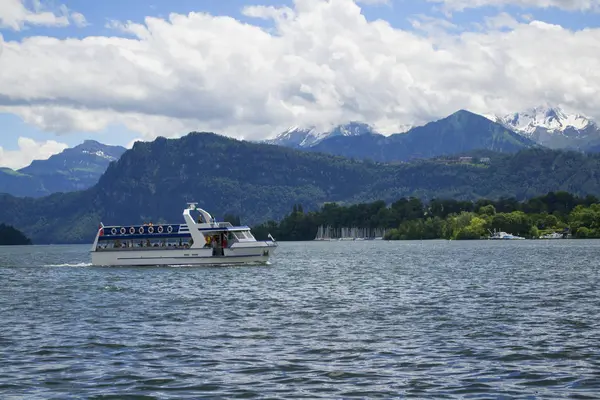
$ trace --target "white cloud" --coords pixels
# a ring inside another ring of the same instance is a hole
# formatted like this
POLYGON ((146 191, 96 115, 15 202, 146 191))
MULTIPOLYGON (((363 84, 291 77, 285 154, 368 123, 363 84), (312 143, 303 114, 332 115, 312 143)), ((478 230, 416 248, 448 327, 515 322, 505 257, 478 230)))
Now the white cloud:
POLYGON ((0 147, 0 167, 6 167, 14 169, 20 169, 30 164, 34 160, 40 160, 47 159, 51 156, 59 153, 69 147, 65 144, 50 140, 42 142, 38 142, 30 138, 23 137, 19 137, 18 142, 19 149, 10 151, 0 147))
POLYGON ((361 4, 370 5, 389 5, 391 4, 391 0, 357 0, 357 3, 361 4))
MULTIPOLYGON (((292 9, 288 7, 261 6, 260 6, 247 6, 242 9, 242 13, 247 16, 250 17, 265 19, 277 19, 294 18, 294 13, 292 9)), ((119 28, 118 24, 115 28, 119 28)))
POLYGON ((84 27, 88 25, 88 23, 84 15, 78 12, 72 12, 71 14, 71 18, 74 24, 79 27, 84 27))
POLYGON ((516 19, 506 12, 503 12, 493 17, 489 17, 485 18, 487 26, 493 29, 508 28, 512 29, 518 27, 519 23, 516 19))
POLYGON ((440 36, 444 36, 448 31, 456 30, 460 28, 446 19, 442 18, 438 18, 425 15, 419 14, 410 19, 411 24, 413 28, 427 33, 430 35, 440 36))
POLYGON ((486 6, 502 7, 512 5, 524 8, 550 8, 552 7, 572 11, 588 11, 592 10, 596 11, 600 10, 600 0, 426 0, 433 3, 443 3, 448 10, 454 10, 458 11, 470 8, 476 8, 486 6))
POLYGON ((71 21, 78 26, 84 26, 88 23, 82 13, 72 12, 64 5, 54 8, 42 3, 40 0, 32 0, 26 4, 26 0, 0 0, 0 28, 6 28, 18 31, 22 30, 25 26, 30 25, 60 27, 69 26, 71 21))
POLYGON ((137 138, 132 140, 128 143, 128 144, 124 146, 125 148, 130 149, 133 147, 136 142, 142 142, 145 140, 142 138, 137 138))
POLYGON ((253 140, 271 136, 292 125, 324 127, 353 120, 369 122, 387 132, 399 131, 405 124, 420 124, 463 108, 477 112, 502 114, 543 104, 555 104, 600 119, 600 29, 571 30, 537 21, 522 23, 502 14, 490 20, 478 32, 465 32, 447 21, 422 17, 412 22, 419 22, 419 31, 397 30, 384 21, 367 21, 353 0, 296 0, 294 8, 250 7, 243 10, 247 16, 273 19, 273 26, 266 29, 228 17, 216 17, 205 13, 171 14, 168 19, 146 18, 143 24, 115 22, 111 24, 132 37, 91 37, 61 40, 47 37, 32 37, 4 43, 0 63, 0 111, 19 115, 27 122, 50 132, 101 131, 111 124, 122 124, 145 140, 161 135, 174 138, 193 130, 207 130, 253 140))

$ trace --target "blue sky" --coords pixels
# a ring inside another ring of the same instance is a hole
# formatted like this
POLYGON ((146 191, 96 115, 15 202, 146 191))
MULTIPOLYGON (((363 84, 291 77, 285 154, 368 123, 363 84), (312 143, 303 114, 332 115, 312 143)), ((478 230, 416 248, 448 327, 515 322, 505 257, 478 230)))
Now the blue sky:
MULTIPOLYGON (((228 16, 242 22, 268 29, 273 29, 273 21, 248 17, 241 10, 246 6, 254 5, 295 8, 293 2, 284 0, 154 0, 150 1, 134 0, 104 0, 100 1, 78 0, 42 1, 43 9, 58 15, 65 12, 60 6, 64 5, 69 11, 84 14, 86 22, 85 26, 77 26, 72 20, 69 26, 42 26, 25 23, 20 31, 0 24, 0 32, 4 41, 16 43, 20 46, 29 38, 45 36, 65 41, 76 39, 83 40, 90 37, 111 37, 136 38, 129 32, 123 32, 107 26, 110 21, 144 23, 144 17, 168 18, 169 13, 187 14, 191 12, 205 12, 215 16, 228 16)), ((561 26, 570 31, 599 28, 600 14, 591 10, 583 11, 562 10, 557 8, 521 7, 515 4, 536 4, 536 0, 500 0, 495 3, 504 3, 502 7, 490 6, 474 7, 451 12, 441 3, 466 5, 477 2, 466 0, 391 0, 384 4, 364 4, 376 2, 359 2, 363 14, 368 21, 385 20, 396 30, 425 35, 422 31, 415 31, 412 21, 429 17, 446 21, 457 26, 447 32, 457 35, 463 32, 481 33, 488 19, 504 12, 522 23, 535 20, 561 26)), ((78 126, 89 126, 75 123, 69 128, 54 128, 57 124, 45 115, 38 124, 35 109, 26 110, 29 99, 36 96, 21 94, 18 101, 22 107, 19 112, 0 111, 0 151, 0 166, 9 164, 7 152, 19 152, 18 137, 24 137, 39 141, 53 140, 71 146, 77 145, 86 139, 94 139, 111 144, 126 145, 136 138, 151 139, 155 134, 143 129, 137 130, 134 123, 122 123, 116 118, 95 129, 78 129, 78 126)), ((442 115, 447 108, 432 109, 432 104, 397 116, 408 124, 418 123, 416 115, 442 115)), ((252 132, 265 132, 265 126, 271 126, 275 129, 285 122, 279 120, 272 122, 268 120, 274 116, 263 116, 252 132)), ((384 125, 396 117, 389 114, 372 116, 384 125)), ((9 85, 0 78, 0 97, 16 98, 14 93, 3 92, 3 87, 9 85)), ((369 117, 368 111, 351 109, 346 115, 369 117)), ((217 124, 205 126, 221 128, 228 135, 230 126, 225 122, 221 121, 217 124)), ((34 12, 31 0, 9 0, 15 3, 20 2, 34 12)), ((231 132, 237 132, 247 126, 237 122, 231 125, 231 132)), ((494 104, 494 99, 487 94, 479 102, 494 104)), ((81 105, 80 101, 63 100, 75 109, 81 105)), ((441 40, 448 40, 441 36, 431 40, 437 44, 441 40)), ((582 5, 586 2, 598 4, 596 0, 579 0, 582 5)), ((560 92, 559 88, 544 91, 551 94, 560 92)), ((27 70, 19 81, 28 81, 27 70)), ((181 130, 190 125, 187 119, 181 126, 181 130)), ((61 78, 66 85, 69 80, 67 74, 61 78)), ((400 104, 396 109, 401 110, 407 108, 400 104)), ((339 111, 327 115, 342 115, 339 111)), ((2 9, 0 5, 0 23, 2 20, 2 9)), ((175 136, 185 132, 174 132, 175 136)), ((461 99, 468 97, 460 94, 461 99)), ((76 58, 71 62, 78 63, 76 58)), ((2 60, 0 53, 0 69, 2 60)))

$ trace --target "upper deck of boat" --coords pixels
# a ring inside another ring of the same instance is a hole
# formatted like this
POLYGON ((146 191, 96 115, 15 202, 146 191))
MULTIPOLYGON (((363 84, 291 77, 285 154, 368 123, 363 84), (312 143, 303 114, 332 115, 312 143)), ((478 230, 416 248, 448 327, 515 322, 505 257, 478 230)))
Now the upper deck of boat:
MULTIPOLYGON (((142 225, 110 226, 103 226, 100 231, 100 235, 99 240, 132 239, 167 238, 187 238, 191 236, 188 225, 184 224, 179 225, 173 224, 146 224, 142 225)), ((197 230, 205 234, 215 233, 234 232, 248 231, 251 229, 247 226, 234 226, 228 222, 215 222, 208 224, 200 224, 197 230)))

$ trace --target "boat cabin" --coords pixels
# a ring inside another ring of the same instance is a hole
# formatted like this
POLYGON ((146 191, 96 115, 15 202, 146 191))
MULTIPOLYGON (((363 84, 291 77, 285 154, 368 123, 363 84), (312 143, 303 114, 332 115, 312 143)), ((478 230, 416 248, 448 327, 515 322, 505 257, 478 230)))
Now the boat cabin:
POLYGON ((204 210, 196 208, 194 203, 190 203, 189 207, 183 213, 186 224, 177 225, 169 224, 150 224, 127 226, 100 226, 94 247, 94 251, 120 251, 135 250, 139 251, 187 249, 211 249, 214 256, 225 255, 225 249, 250 243, 256 243, 256 239, 252 234, 248 226, 234 226, 228 222, 218 222, 204 210), (192 210, 199 214, 196 219, 192 214, 192 210))

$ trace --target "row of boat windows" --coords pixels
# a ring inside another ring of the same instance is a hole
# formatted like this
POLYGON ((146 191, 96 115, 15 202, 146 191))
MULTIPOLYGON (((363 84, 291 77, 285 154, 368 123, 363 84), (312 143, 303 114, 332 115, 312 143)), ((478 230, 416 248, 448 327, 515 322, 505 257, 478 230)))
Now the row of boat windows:
MULTIPOLYGON (((161 238, 141 240, 136 240, 116 239, 112 241, 102 242, 97 245, 97 250, 110 249, 137 248, 189 248, 193 243, 193 239, 191 238, 181 238, 177 239, 161 238)), ((253 235, 248 231, 238 231, 234 232, 229 232, 227 236, 228 243, 232 243, 241 240, 250 240, 254 239, 253 235)), ((210 247, 208 239, 204 247, 210 247)))
POLYGON ((193 238, 185 238, 183 239, 169 239, 125 240, 121 240, 117 239, 113 241, 99 243, 97 246, 97 250, 110 249, 135 248, 189 248, 193 243, 193 238))
POLYGON ((101 233, 108 235, 117 235, 150 234, 167 234, 188 231, 187 228, 180 228, 176 226, 159 226, 146 225, 138 227, 104 227, 101 233))

